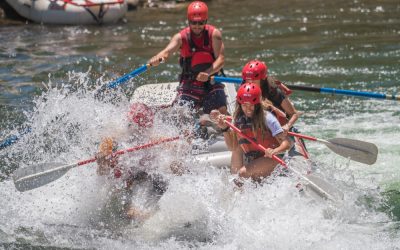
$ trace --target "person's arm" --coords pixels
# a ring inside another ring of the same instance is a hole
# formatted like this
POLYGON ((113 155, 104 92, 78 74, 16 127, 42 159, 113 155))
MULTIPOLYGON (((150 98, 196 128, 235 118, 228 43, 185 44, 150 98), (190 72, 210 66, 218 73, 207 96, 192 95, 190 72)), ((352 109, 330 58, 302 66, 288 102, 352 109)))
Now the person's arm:
POLYGON ((223 132, 225 143, 230 151, 234 151, 234 149, 238 147, 237 143, 235 141, 234 133, 231 129, 227 130, 229 131, 223 132))
POLYGON ((293 104, 289 99, 287 96, 283 101, 282 100, 281 106, 286 114, 289 116, 289 120, 285 126, 283 127, 286 132, 292 127, 299 117, 298 113, 293 104))
POLYGON ((211 121, 215 122, 218 127, 221 128, 221 129, 223 133, 225 142, 227 146, 230 151, 233 151, 237 144, 235 141, 234 133, 225 122, 226 116, 221 114, 222 113, 218 110, 212 110, 210 113, 209 118, 210 116, 211 121))
POLYGON ((169 58, 170 55, 178 51, 182 44, 182 41, 180 33, 178 33, 174 35, 167 46, 160 52, 156 55, 151 58, 148 62, 150 64, 154 66, 155 66, 159 65, 160 61, 160 57, 161 58, 165 61, 169 58))
POLYGON ((243 166, 243 151, 241 147, 239 146, 238 146, 232 151, 231 160, 231 173, 236 175, 243 166))
POLYGON ((221 32, 217 29, 215 29, 212 35, 213 49, 215 51, 213 51, 216 58, 216 60, 214 61, 210 70, 208 73, 211 75, 220 71, 224 65, 225 60, 224 53, 224 45, 222 40, 222 36, 221 32))
POLYGON ((275 138, 280 144, 279 146, 271 151, 271 155, 274 155, 285 151, 289 149, 291 144, 289 141, 288 137, 282 132, 275 136, 275 138))
POLYGON ((96 155, 97 171, 96 171, 98 175, 106 175, 110 174, 112 168, 116 166, 118 161, 117 157, 112 157, 112 154, 113 150, 116 146, 116 145, 113 139, 109 137, 105 137, 101 142, 99 147, 99 151, 96 155))
POLYGON ((269 148, 266 149, 265 154, 266 157, 271 157, 276 154, 283 152, 289 149, 291 145, 289 141, 286 133, 284 133, 283 129, 279 123, 279 122, 275 116, 268 112, 267 115, 266 120, 266 124, 267 128, 271 131, 272 135, 278 141, 280 145, 276 148, 273 149, 269 148))
POLYGON ((210 76, 213 74, 217 73, 221 70, 224 65, 225 60, 224 55, 224 45, 222 40, 222 36, 221 32, 217 29, 215 29, 212 35, 213 51, 216 58, 211 67, 204 72, 200 72, 197 76, 196 80, 204 82, 208 81, 210 76))

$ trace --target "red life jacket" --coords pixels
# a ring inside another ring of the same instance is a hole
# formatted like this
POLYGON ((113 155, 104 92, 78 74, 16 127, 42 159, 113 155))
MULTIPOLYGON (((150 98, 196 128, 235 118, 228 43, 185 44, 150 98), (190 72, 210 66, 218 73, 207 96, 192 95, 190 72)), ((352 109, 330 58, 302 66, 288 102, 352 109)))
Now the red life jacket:
POLYGON ((182 72, 180 76, 180 85, 179 90, 185 93, 196 96, 200 96, 200 97, 206 93, 210 87, 209 82, 200 82, 195 80, 197 74, 193 71, 192 66, 192 58, 195 52, 205 52, 210 53, 215 62, 215 58, 212 41, 212 35, 215 28, 216 27, 206 24, 203 31, 199 37, 192 34, 189 26, 180 31, 182 41, 182 45, 180 51, 180 64, 182 68, 182 72))
MULTIPOLYGON (((261 132, 262 131, 258 131, 257 135, 257 137, 253 131, 251 118, 248 118, 244 116, 242 116, 235 120, 235 125, 247 136, 251 138, 256 142, 260 144, 266 148, 276 148, 280 145, 278 141, 273 137, 271 132, 268 128, 265 132, 264 136, 262 139, 261 132)), ((243 150, 246 155, 250 153, 256 152, 262 154, 260 155, 264 155, 264 152, 257 147, 252 144, 246 139, 245 138, 238 135, 239 140, 239 144, 243 150)))

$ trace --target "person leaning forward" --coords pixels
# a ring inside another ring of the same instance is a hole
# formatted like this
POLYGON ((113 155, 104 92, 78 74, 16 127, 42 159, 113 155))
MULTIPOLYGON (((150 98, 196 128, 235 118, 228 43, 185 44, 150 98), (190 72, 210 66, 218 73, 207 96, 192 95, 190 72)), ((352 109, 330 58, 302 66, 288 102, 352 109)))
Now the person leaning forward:
MULTIPOLYGON (((159 136, 155 136, 154 125, 154 111, 146 105, 141 103, 132 103, 127 114, 128 125, 125 131, 103 138, 99 146, 99 151, 96 155, 97 169, 96 173, 100 176, 106 176, 121 180, 123 185, 121 207, 122 205, 122 216, 129 219, 144 221, 152 215, 149 209, 138 206, 131 198, 136 185, 145 185, 145 181, 152 184, 151 190, 159 198, 166 191, 168 184, 161 175, 147 170, 150 165, 154 165, 157 160, 156 155, 149 153, 144 153, 137 164, 131 165, 131 162, 119 162, 119 156, 113 154, 118 148, 118 139, 120 140, 131 135, 139 135, 140 137, 149 139, 152 141, 157 141, 165 138, 159 136)), ((181 175, 186 172, 181 162, 177 161, 172 161, 169 166, 173 174, 177 175, 181 175)), ((176 145, 170 144, 163 147, 170 150, 177 150, 176 145)), ((128 141, 132 142, 138 138, 133 137, 128 141)))
POLYGON ((223 84, 215 84, 211 85, 209 80, 210 76, 217 74, 221 71, 224 64, 224 46, 221 33, 218 29, 211 25, 207 24, 208 18, 208 7, 204 2, 198 1, 194 1, 188 6, 187 15, 189 26, 183 29, 178 33, 174 35, 168 45, 160 52, 149 60, 149 63, 156 66, 160 63, 160 59, 167 60, 171 54, 180 50, 180 64, 182 71, 179 81, 178 94, 178 104, 188 104, 195 109, 203 108, 204 113, 209 114, 213 109, 217 109, 223 114, 227 114, 227 102, 223 84))

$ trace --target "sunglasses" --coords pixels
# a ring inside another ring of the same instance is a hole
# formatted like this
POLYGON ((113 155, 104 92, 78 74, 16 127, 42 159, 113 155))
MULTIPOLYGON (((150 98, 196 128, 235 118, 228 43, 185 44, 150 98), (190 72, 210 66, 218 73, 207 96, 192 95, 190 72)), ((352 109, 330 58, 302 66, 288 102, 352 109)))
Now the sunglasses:
POLYGON ((205 25, 207 22, 207 20, 202 20, 204 21, 189 21, 189 24, 192 25, 205 25))

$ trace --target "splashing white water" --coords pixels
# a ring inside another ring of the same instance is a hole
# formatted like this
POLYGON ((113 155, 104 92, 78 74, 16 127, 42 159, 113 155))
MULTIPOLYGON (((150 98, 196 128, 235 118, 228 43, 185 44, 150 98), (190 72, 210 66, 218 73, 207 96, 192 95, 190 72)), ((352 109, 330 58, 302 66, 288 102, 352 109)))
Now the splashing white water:
MULTIPOLYGON (((0 183, 0 242, 14 242, 22 238, 26 244, 75 248, 124 249, 135 248, 176 249, 192 247, 208 249, 355 249, 367 246, 372 249, 390 249, 400 243, 392 229, 395 225, 385 213, 380 212, 379 178, 371 181, 370 171, 378 171, 376 167, 367 172, 360 164, 341 159, 320 145, 309 143, 309 147, 318 163, 317 172, 345 193, 344 201, 338 204, 316 199, 297 189, 298 178, 278 176, 262 185, 246 182, 242 190, 236 189, 227 170, 184 159, 191 172, 178 177, 164 171, 172 159, 186 156, 178 150, 172 154, 170 150, 160 147, 149 150, 157 157, 148 167, 153 171, 160 171, 168 181, 168 188, 163 196, 154 198, 150 195, 138 196, 146 193, 145 188, 136 192, 136 200, 145 204, 147 199, 154 199, 151 217, 141 223, 121 218, 121 199, 114 199, 114 190, 119 181, 97 176, 95 164, 84 166, 71 170, 63 177, 45 186, 23 193, 16 192, 11 179, 0 183), (368 198, 376 202, 367 202, 368 198)), ((27 114, 33 131, 7 152, 14 157, 21 168, 40 162, 74 162, 92 157, 96 153, 98 144, 104 136, 114 134, 125 135, 127 123, 126 114, 130 101, 119 91, 116 100, 103 102, 95 99, 91 91, 71 91, 61 88, 51 88, 35 101, 34 113, 27 114)), ((388 164, 386 158, 394 155, 390 149, 396 142, 395 138, 382 142, 379 131, 391 135, 393 131, 385 132, 385 123, 375 122, 372 118, 377 114, 364 114, 358 116, 317 121, 315 125, 304 126, 306 132, 316 136, 339 135, 357 137, 379 144, 383 154, 377 163, 388 164), (321 125, 335 129, 329 133, 316 132, 321 125), (361 123, 366 130, 353 130, 354 126, 361 123)), ((121 157, 122 162, 136 166, 144 154, 140 152, 121 157)), ((177 133, 157 117, 157 129, 167 136, 177 133)), ((383 119, 398 119, 381 112, 378 116, 383 119)), ((87 84, 86 74, 79 74, 84 79, 81 84, 87 84)), ((123 141, 121 145, 128 146, 128 141, 123 141)))

